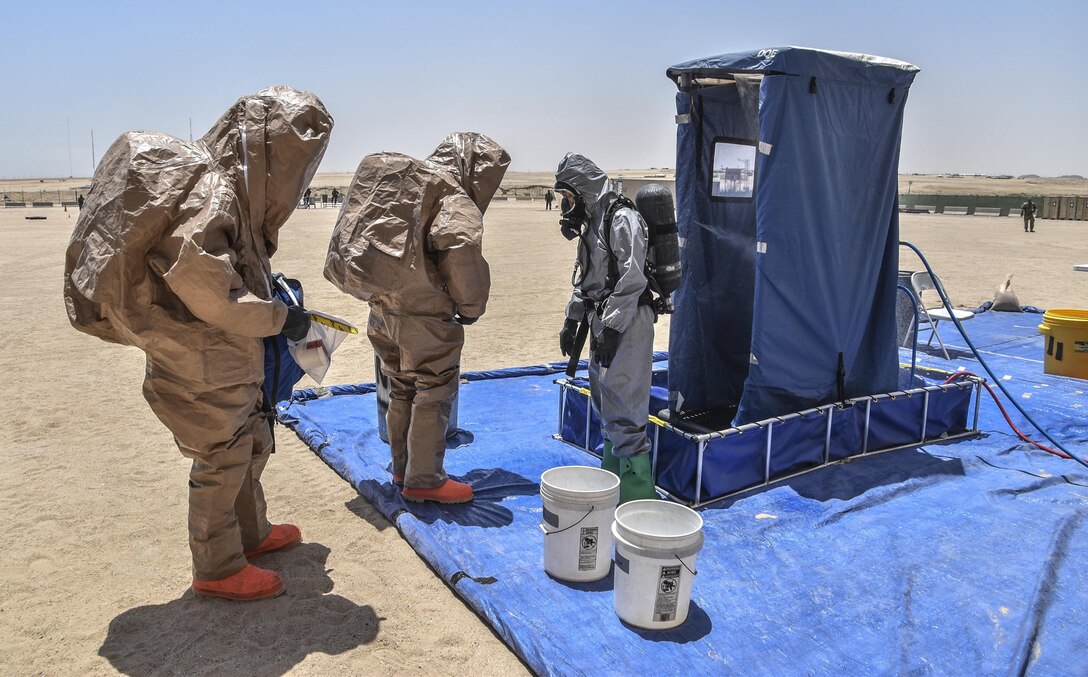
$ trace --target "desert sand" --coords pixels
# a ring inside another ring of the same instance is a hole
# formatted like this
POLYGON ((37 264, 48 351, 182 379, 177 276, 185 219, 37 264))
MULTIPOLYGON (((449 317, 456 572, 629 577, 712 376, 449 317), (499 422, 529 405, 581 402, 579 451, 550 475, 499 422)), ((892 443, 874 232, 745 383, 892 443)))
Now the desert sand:
MULTIPOLYGON (((195 598, 188 589, 190 560, 186 542, 186 463, 142 399, 143 355, 136 349, 110 345, 70 329, 61 297, 63 253, 77 215, 56 208, 0 209, 2 296, 8 330, 0 360, 13 402, 0 427, 0 535, 0 662, 6 674, 435 674, 525 674, 525 667, 398 535, 397 531, 289 431, 279 427, 279 448, 264 477, 272 519, 300 524, 306 541, 299 548, 260 560, 286 577, 288 593, 274 600, 245 604, 195 598)), ((541 201, 499 201, 488 211, 485 247, 494 282, 488 314, 468 331, 462 367, 468 371, 558 360, 556 338, 569 288, 574 246, 558 235, 556 211, 546 212, 541 201)), ((902 215, 902 236, 925 251, 958 306, 973 307, 993 296, 994 288, 1010 272, 1022 303, 1045 307, 1088 307, 1088 274, 1072 272, 1073 263, 1088 263, 1088 222, 1038 221, 1035 234, 1025 234, 1017 217, 902 215)), ((320 274, 337 209, 298 210, 284 229, 273 267, 305 281, 308 305, 364 325, 366 308, 334 289, 320 274)), ((338 351, 325 384, 372 381, 372 353, 365 338, 353 338, 338 351)), ((667 349, 668 319, 658 324, 657 349, 667 349)), ((916 261, 904 253, 901 268, 918 268, 916 261)))

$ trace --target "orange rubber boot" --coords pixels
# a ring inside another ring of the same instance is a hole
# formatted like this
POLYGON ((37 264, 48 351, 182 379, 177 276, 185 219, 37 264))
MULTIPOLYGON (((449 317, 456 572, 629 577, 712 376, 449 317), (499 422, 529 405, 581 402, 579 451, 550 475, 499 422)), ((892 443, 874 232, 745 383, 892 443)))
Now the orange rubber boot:
POLYGON ((301 542, 302 536, 299 528, 292 524, 279 524, 273 526, 268 536, 255 550, 243 552, 246 558, 251 559, 275 551, 287 549, 301 542))
POLYGON ((402 491, 402 496, 407 500, 417 502, 431 501, 446 504, 464 503, 473 500, 473 490, 469 485, 448 478, 442 485, 432 488, 425 488, 405 487, 402 491))
POLYGON ((404 478, 403 475, 393 474, 392 479, 393 484, 399 487, 403 487, 404 478))
POLYGON ((259 600, 278 596, 285 591, 285 585, 282 578, 278 573, 247 564, 242 570, 221 580, 205 581, 194 579, 192 585, 193 592, 201 596, 222 598, 241 601, 259 600))

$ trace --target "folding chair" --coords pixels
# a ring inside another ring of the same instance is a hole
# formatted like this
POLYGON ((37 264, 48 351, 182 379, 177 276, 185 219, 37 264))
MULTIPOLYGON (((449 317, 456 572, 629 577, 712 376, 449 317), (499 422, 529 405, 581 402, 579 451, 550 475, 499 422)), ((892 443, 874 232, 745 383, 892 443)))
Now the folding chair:
MULTIPOLYGON (((974 312, 952 308, 952 315, 942 304, 928 309, 923 293, 927 291, 936 291, 937 301, 941 302, 941 295, 944 288, 939 279, 935 280, 928 272, 920 271, 911 274, 911 283, 919 303, 918 329, 927 325, 931 331, 926 343, 927 347, 931 345, 932 339, 936 337, 946 360, 951 360, 948 352, 937 330, 937 324, 941 321, 951 321, 953 317, 962 322, 974 318, 974 312)), ((947 297, 946 291, 943 296, 947 297)))

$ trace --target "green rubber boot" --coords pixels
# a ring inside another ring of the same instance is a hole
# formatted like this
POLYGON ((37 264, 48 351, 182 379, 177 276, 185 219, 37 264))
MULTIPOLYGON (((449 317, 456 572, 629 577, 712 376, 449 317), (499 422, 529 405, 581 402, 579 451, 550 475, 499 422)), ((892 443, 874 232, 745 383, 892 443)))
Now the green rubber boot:
POLYGON ((620 476, 620 459, 614 456, 613 451, 613 445, 608 440, 604 440, 604 446, 601 467, 617 476, 620 476))
POLYGON ((650 453, 641 453, 628 457, 616 458, 620 466, 620 504, 634 500, 658 498, 653 481, 650 453))

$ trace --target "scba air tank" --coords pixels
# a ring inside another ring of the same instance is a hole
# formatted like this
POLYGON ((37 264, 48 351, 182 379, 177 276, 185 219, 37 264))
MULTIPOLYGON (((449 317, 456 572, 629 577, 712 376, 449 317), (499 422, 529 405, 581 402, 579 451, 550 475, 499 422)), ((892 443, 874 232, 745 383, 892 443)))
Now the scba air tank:
POLYGON ((670 312, 672 307, 670 297, 680 286, 682 273, 675 208, 671 192, 665 187, 659 184, 649 184, 638 191, 635 198, 636 207, 648 225, 650 250, 649 254, 651 287, 653 291, 662 297, 665 312, 670 312))

